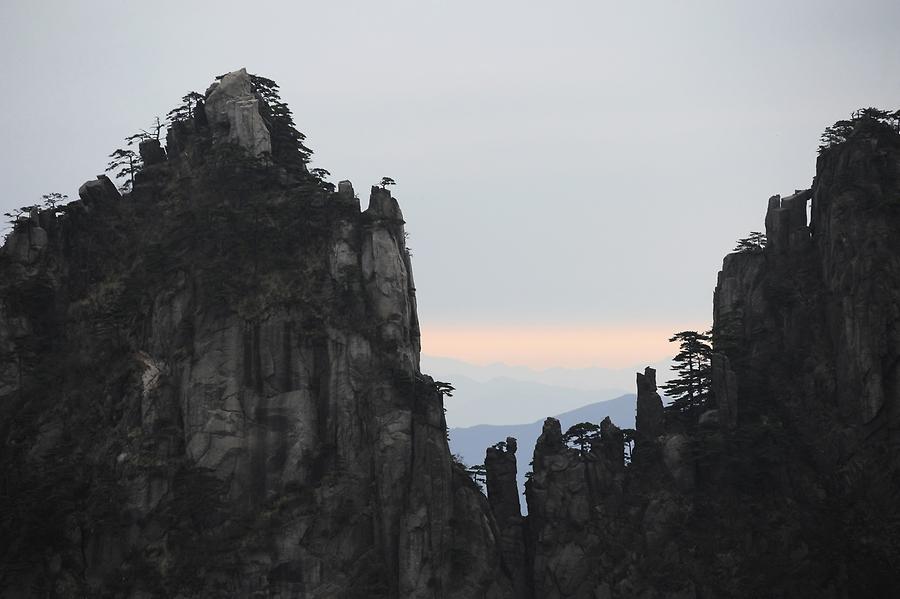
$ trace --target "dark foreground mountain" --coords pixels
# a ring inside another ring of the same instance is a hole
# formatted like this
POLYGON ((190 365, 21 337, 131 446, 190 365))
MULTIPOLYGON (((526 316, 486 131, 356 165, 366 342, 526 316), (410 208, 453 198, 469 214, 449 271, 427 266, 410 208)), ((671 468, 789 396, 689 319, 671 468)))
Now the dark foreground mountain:
POLYGON ((419 371, 419 334, 413 282, 401 211, 387 190, 374 187, 365 212, 348 181, 333 190, 306 169, 303 148, 291 147, 290 124, 268 105, 258 81, 241 71, 224 76, 170 131, 165 154, 154 139, 141 143, 144 165, 124 199, 106 176, 85 184, 65 211, 36 211, 19 224, 4 246, 0 276, 0 425, 2 460, 0 587, 5 597, 57 596, 162 597, 507 597, 513 592, 501 569, 486 499, 449 456, 440 390, 419 371))
POLYGON ((487 452, 487 499, 449 454, 440 385, 420 372, 415 292, 399 206, 386 190, 374 187, 364 213, 348 181, 333 189, 305 167, 308 151, 269 81, 239 72, 229 74, 177 114, 164 148, 153 138, 141 143, 142 168, 124 198, 104 176, 85 185, 65 209, 35 210, 21 218, 1 251, 0 277, 0 592, 5 597, 559 598, 892 597, 900 586, 900 481, 898 477, 900 374, 900 134, 871 113, 832 130, 811 189, 768 204, 766 248, 727 256, 715 293, 712 374, 715 403, 682 414, 664 411, 651 369, 638 377, 635 443, 626 464, 625 434, 607 419, 594 441, 576 449, 565 444, 558 420, 547 419, 534 449, 527 518, 521 517, 514 441, 487 452))

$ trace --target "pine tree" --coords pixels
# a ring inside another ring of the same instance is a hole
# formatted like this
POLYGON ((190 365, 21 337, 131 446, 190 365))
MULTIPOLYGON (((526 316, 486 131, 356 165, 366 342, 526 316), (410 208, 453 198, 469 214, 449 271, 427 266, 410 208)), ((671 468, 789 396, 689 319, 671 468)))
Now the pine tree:
POLYGON ((197 106, 203 101, 204 96, 196 91, 191 91, 182 97, 182 104, 171 110, 167 115, 167 120, 170 124, 181 121, 186 121, 192 118, 194 109, 197 106))
POLYGON ((386 189, 387 186, 391 186, 396 184, 396 183, 392 178, 388 177, 383 177, 381 180, 380 185, 382 189, 386 189))
POLYGON ((334 184, 330 183, 325 179, 331 175, 329 171, 323 168, 312 168, 309 172, 317 181, 320 186, 325 190, 329 192, 334 192, 335 188, 334 184))
POLYGON ((30 206, 24 206, 18 209, 14 212, 10 212, 4 213, 4 216, 8 218, 8 222, 14 226, 27 221, 29 219, 31 212, 40 208, 38 205, 32 205, 30 206))
POLYGON ((440 393, 444 396, 448 397, 452 397, 455 390, 451 383, 440 381, 434 381, 433 383, 434 389, 440 393))
POLYGON ((673 335, 668 341, 680 343, 680 350, 673 359, 676 377, 660 387, 673 402, 666 407, 668 411, 683 412, 691 411, 705 404, 711 393, 711 369, 710 362, 712 351, 709 334, 692 331, 683 331, 673 335))
POLYGON ((58 205, 66 203, 69 197, 65 194, 62 194, 58 192, 53 192, 42 195, 41 198, 43 201, 43 206, 48 209, 54 212, 56 211, 58 205))
POLYGON ((166 127, 157 115, 151 125, 149 131, 143 129, 136 133, 125 138, 128 146, 132 146, 146 140, 154 139, 159 141, 161 136, 161 131, 166 127))
POLYGON ((482 464, 476 464, 467 468, 466 471, 475 483, 481 490, 486 482, 486 467, 482 464))
POLYGON ((132 150, 119 148, 108 156, 112 159, 106 168, 106 172, 114 172, 115 179, 126 178, 125 182, 120 189, 123 191, 128 191, 133 188, 135 174, 141 170, 142 162, 140 156, 132 150))
POLYGON ((590 449, 591 442, 599 437, 599 426, 589 422, 581 422, 570 427, 563 436, 563 441, 568 445, 579 450, 582 455, 586 454, 590 449))
POLYGON ((258 75, 250 74, 251 85, 254 91, 269 107, 270 132, 272 145, 272 157, 275 162, 289 168, 299 168, 304 170, 312 155, 312 151, 304 145, 305 135, 297 130, 291 110, 281 99, 278 84, 272 80, 258 75))
POLYGON ((760 232, 752 231, 748 236, 739 240, 736 246, 732 251, 735 252, 742 252, 755 253, 762 252, 766 245, 767 241, 766 235, 760 232))
POLYGON ((900 110, 892 112, 871 107, 855 110, 850 120, 839 120, 831 126, 826 128, 821 137, 819 149, 820 154, 831 148, 846 142, 859 125, 865 125, 885 128, 900 134, 900 110))

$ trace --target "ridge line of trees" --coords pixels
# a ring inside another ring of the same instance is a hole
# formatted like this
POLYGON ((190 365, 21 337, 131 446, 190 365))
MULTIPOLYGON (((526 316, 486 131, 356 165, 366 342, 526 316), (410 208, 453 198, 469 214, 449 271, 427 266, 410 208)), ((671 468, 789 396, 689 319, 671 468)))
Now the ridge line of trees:
POLYGON ((900 109, 892 112, 871 107, 866 107, 853 112, 849 120, 840 120, 825 129, 821 136, 818 151, 820 155, 830 149, 838 146, 846 142, 861 123, 867 122, 877 124, 900 134, 900 109))

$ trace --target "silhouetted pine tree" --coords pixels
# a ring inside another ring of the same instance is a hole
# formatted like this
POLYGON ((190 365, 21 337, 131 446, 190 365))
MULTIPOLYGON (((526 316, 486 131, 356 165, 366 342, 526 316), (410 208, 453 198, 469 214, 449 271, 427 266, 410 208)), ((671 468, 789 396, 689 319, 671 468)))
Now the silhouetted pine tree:
POLYGON ((115 179, 126 178, 125 182, 120 189, 124 191, 128 191, 133 188, 135 174, 141 170, 142 164, 141 158, 137 153, 130 149, 119 148, 108 156, 112 159, 106 168, 106 172, 114 172, 115 179))
POLYGON ((281 99, 278 84, 272 80, 258 75, 250 74, 252 88, 268 105, 270 112, 269 116, 272 147, 272 157, 273 161, 288 168, 298 167, 305 172, 305 166, 309 161, 313 152, 304 145, 305 135, 296 129, 291 110, 281 99))
POLYGON ((709 334, 695 331, 683 331, 673 335, 668 341, 680 343, 680 350, 673 359, 677 376, 667 383, 659 386, 673 402, 665 408, 670 411, 683 412, 690 411, 705 404, 711 393, 711 371, 710 360, 712 352, 709 334))
POLYGON ((563 441, 568 445, 578 450, 583 455, 587 453, 590 449, 590 445, 593 440, 599 437, 599 426, 589 422, 583 422, 572 425, 563 436, 563 441))
POLYGON ((167 115, 167 120, 170 124, 179 121, 186 121, 192 118, 194 109, 197 106, 203 101, 204 96, 196 91, 191 91, 182 97, 182 104, 171 110, 167 115))
POLYGON ((748 236, 739 240, 736 246, 732 251, 735 252, 747 252, 751 253, 762 252, 766 245, 767 239, 765 234, 757 231, 752 231, 748 236))
POLYGON ((840 120, 825 129, 820 139, 819 154, 831 148, 844 143, 859 125, 864 124, 879 126, 900 133, 900 110, 892 112, 871 107, 867 107, 858 110, 853 113, 850 120, 840 120))

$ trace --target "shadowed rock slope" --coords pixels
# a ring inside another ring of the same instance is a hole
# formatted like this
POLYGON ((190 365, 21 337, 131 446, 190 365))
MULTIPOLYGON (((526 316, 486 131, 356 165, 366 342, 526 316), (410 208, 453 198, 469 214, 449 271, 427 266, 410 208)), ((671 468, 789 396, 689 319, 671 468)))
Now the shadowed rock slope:
POLYGON ((244 70, 226 75, 207 92, 207 101, 170 129, 166 154, 154 140, 140 144, 146 166, 124 198, 105 176, 82 186, 79 199, 59 211, 36 211, 17 225, 0 254, 0 590, 3 597, 460 597, 512 598, 512 582, 503 572, 495 525, 486 500, 448 452, 441 391, 419 368, 419 333, 413 280, 400 207, 386 190, 373 187, 368 209, 362 212, 349 181, 337 190, 308 174, 303 161, 271 157, 273 120, 244 70))
MULTIPOLYGON (((526 555, 524 569, 534 598, 629 599, 634 597, 671 599, 789 597, 829 598, 896 597, 900 587, 900 133, 877 118, 855 118, 846 140, 822 151, 812 189, 770 199, 766 216, 767 247, 726 256, 714 296, 712 384, 714 398, 701 409, 679 414, 663 408, 652 368, 638 375, 635 442, 629 463, 622 458, 623 431, 607 420, 601 423, 600 434, 586 450, 566 446, 558 420, 548 418, 534 450, 532 475, 525 487, 529 516, 516 522, 508 487, 515 461, 490 449, 486 460, 488 493, 503 534, 504 558, 526 555), (513 544, 524 529, 524 549, 513 544)), ((506 441, 506 452, 515 451, 516 444, 506 441)))

